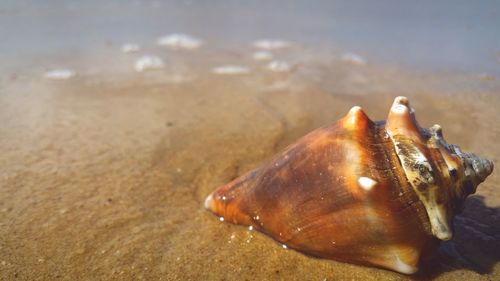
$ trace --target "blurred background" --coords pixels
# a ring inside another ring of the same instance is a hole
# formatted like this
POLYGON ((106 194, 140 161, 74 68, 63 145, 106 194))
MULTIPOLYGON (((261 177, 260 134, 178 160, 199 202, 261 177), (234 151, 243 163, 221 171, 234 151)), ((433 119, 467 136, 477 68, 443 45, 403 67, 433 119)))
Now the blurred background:
POLYGON ((260 38, 287 39, 309 47, 332 47, 339 51, 359 53, 374 62, 408 66, 414 68, 429 68, 442 71, 498 74, 500 55, 500 37, 497 33, 500 22, 498 1, 386 1, 219 1, 53 1, 18 1, 4 0, 1 6, 0 30, 3 40, 0 51, 2 58, 2 69, 19 71, 34 61, 47 65, 58 60, 58 56, 66 55, 65 60, 97 55, 105 55, 109 45, 118 46, 129 41, 147 47, 154 46, 156 38, 172 33, 182 32, 196 36, 206 41, 209 48, 227 48, 246 45, 260 38))

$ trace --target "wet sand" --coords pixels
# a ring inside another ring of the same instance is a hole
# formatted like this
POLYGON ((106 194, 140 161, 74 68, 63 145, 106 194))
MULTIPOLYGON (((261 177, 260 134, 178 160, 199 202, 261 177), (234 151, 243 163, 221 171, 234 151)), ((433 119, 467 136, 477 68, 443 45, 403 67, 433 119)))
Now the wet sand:
POLYGON ((358 65, 343 61, 336 55, 328 56, 300 48, 289 51, 288 57, 295 66, 291 72, 276 73, 245 57, 249 52, 243 49, 231 51, 197 51, 177 60, 174 56, 167 68, 141 73, 117 73, 110 75, 82 74, 69 80, 57 81, 25 75, 3 77, 0 91, 0 164, 0 280, 397 280, 500 280, 500 197, 497 189, 498 173, 494 172, 467 202, 465 212, 457 217, 455 238, 441 247, 441 254, 414 276, 407 276, 388 271, 310 257, 287 249, 261 233, 220 221, 203 207, 203 198, 218 186, 255 167, 307 132, 341 118, 353 105, 361 105, 373 120, 384 119, 394 96, 407 95, 412 102, 422 126, 441 124, 448 141, 498 162, 500 151, 497 142, 500 137, 498 110, 500 105, 498 80, 472 75, 421 73, 386 66, 358 65), (219 75, 209 72, 216 62, 231 60, 250 66, 252 72, 241 75, 219 75))

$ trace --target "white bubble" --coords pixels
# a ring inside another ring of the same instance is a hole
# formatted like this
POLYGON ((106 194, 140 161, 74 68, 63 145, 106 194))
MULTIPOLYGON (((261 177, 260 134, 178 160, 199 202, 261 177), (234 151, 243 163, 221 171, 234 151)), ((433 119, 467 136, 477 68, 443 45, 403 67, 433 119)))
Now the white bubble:
POLYGON ((251 232, 253 230, 253 226, 249 226, 248 228, 251 232))
POLYGON ((140 72, 151 69, 159 69, 164 67, 164 63, 162 59, 161 58, 156 56, 146 55, 136 60, 135 66, 135 70, 139 72, 140 72))
POLYGON ((276 72, 287 72, 291 71, 292 68, 290 64, 287 62, 286 61, 274 60, 269 63, 267 67, 270 70, 276 72))
POLYGON ((64 80, 72 78, 76 75, 76 72, 72 70, 68 69, 55 69, 53 70, 47 71, 45 74, 45 78, 57 80, 64 80))
POLYGON ((286 246, 288 245, 283 244, 282 243, 282 248, 285 249, 289 248, 286 246))
POLYGON ((342 59, 343 61, 358 65, 364 65, 366 64, 366 60, 362 57, 359 55, 352 53, 346 53, 342 55, 342 59))
POLYGON ((214 67, 212 70, 212 72, 216 74, 227 75, 247 74, 250 73, 250 69, 246 67, 238 65, 224 65, 222 66, 214 67))
POLYGON ((180 33, 174 33, 169 35, 158 38, 157 43, 159 45, 177 49, 195 49, 200 47, 203 43, 200 39, 194 37, 186 34, 180 33))
POLYGON ((224 217, 219 217, 219 219, 222 223, 224 221, 224 217))
POLYGON ((269 50, 273 50, 286 48, 290 46, 290 42, 282 40, 276 39, 262 39, 253 42, 253 46, 260 49, 269 50))
POLYGON ((140 51, 140 46, 138 44, 132 43, 127 43, 122 45, 121 49, 123 53, 134 53, 140 51))
POLYGON ((253 53, 252 58, 255 60, 271 60, 273 57, 272 53, 271 53, 267 51, 258 51, 253 53))

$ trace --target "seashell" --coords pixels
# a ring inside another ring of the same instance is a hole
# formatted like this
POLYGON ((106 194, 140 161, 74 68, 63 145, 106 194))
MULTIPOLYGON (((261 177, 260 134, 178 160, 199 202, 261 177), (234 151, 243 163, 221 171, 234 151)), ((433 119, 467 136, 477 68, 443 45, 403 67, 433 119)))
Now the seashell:
POLYGON ((384 268, 407 274, 415 273, 418 269, 420 258, 437 247, 439 240, 450 240, 453 235, 452 218, 463 209, 465 198, 476 191, 476 187, 493 171, 492 161, 462 151, 458 146, 445 143, 439 124, 427 129, 419 127, 407 98, 396 97, 386 121, 372 122, 360 107, 354 106, 346 116, 332 125, 320 128, 303 137, 260 167, 215 190, 205 201, 205 206, 225 221, 252 227, 272 237, 281 244, 309 255, 341 261, 384 268))

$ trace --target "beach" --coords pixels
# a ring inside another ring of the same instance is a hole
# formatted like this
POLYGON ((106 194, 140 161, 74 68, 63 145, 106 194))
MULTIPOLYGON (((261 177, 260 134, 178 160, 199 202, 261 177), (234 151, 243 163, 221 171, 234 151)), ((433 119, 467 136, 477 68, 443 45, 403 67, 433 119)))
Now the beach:
MULTIPOLYGON (((500 208, 499 177, 496 170, 466 202, 464 211, 455 218, 455 237, 441 244, 439 253, 415 275, 404 275, 390 271, 311 257, 281 245, 260 232, 222 221, 204 208, 205 197, 218 187, 257 167, 308 132, 339 120, 354 106, 361 106, 372 120, 384 120, 395 96, 408 96, 422 128, 440 123, 447 141, 498 163, 500 156, 499 77, 488 69, 498 69, 498 63, 492 62, 484 71, 471 67, 464 71, 392 63, 377 56, 329 43, 320 44, 286 33, 281 37, 249 32, 247 38, 222 41, 209 28, 206 34, 165 32, 176 36, 158 39, 160 32, 132 31, 131 42, 140 45, 140 51, 131 44, 125 48, 124 31, 115 27, 120 39, 101 40, 79 49, 72 46, 56 48, 46 45, 41 52, 24 51, 23 56, 9 55, 0 74, 0 280, 500 280, 500 208)), ((154 19, 155 9, 172 8, 161 1, 146 7, 154 19)), ((135 6, 127 7, 123 13, 131 12, 135 6)), ((185 22, 177 18, 178 28, 185 22)))

